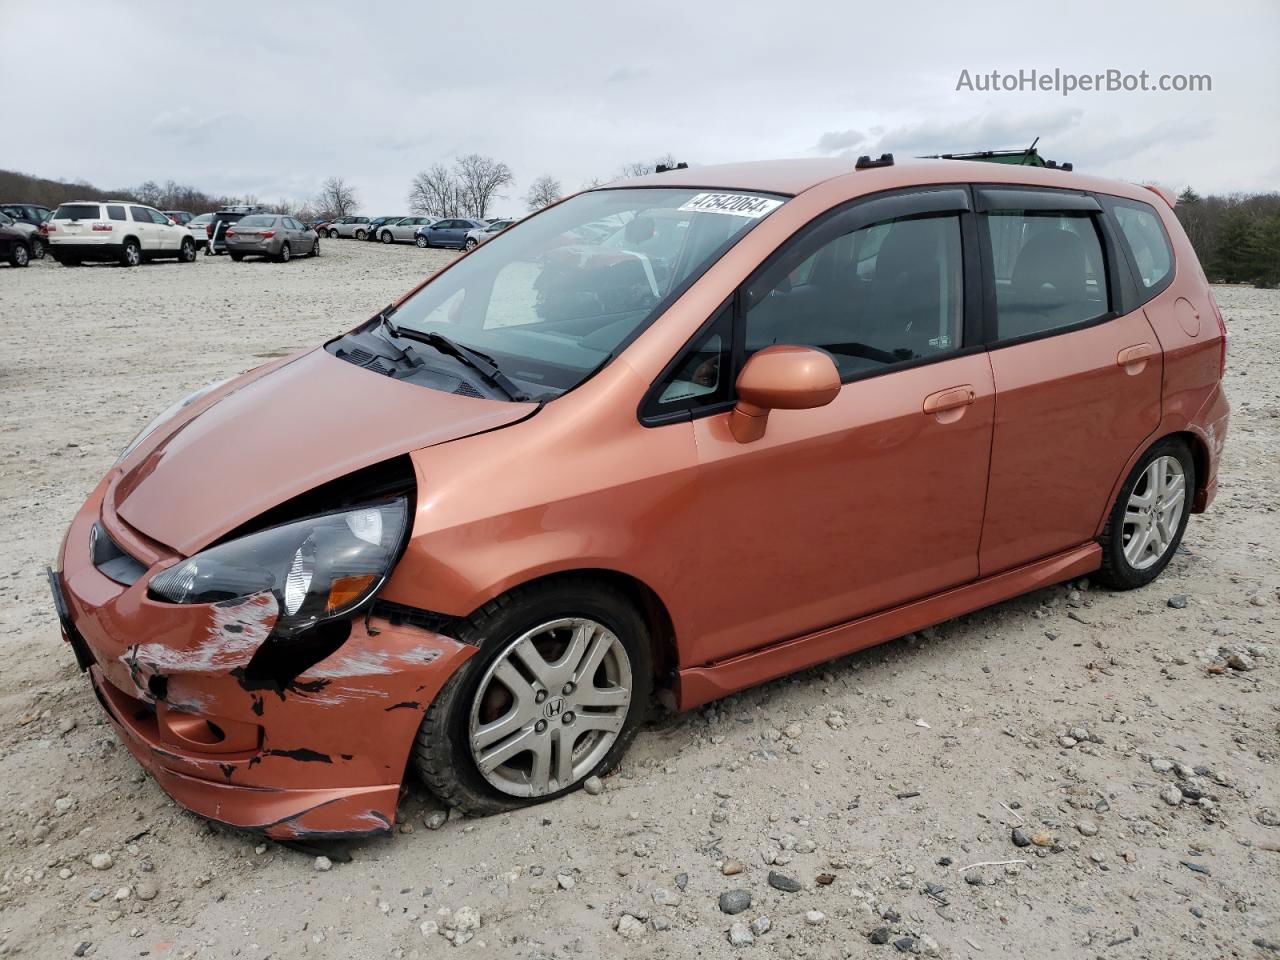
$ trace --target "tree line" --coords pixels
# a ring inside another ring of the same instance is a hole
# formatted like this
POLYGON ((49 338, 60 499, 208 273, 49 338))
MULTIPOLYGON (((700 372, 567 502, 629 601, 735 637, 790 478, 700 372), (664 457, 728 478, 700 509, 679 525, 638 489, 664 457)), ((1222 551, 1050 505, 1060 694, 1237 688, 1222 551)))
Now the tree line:
POLYGON ((1280 286, 1280 192, 1201 196, 1189 187, 1179 195, 1175 210, 1211 282, 1251 283, 1261 287, 1280 286))

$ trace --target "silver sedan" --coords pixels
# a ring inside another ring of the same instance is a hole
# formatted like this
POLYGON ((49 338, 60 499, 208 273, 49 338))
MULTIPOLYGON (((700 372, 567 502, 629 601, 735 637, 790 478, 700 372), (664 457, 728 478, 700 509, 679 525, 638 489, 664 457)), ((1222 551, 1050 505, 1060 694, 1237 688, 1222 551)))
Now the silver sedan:
POLYGON ((296 255, 316 256, 320 253, 319 238, 317 232, 293 217, 268 214, 257 214, 244 217, 230 226, 224 236, 227 248, 232 260, 241 261, 246 256, 260 256, 286 262, 296 255))
POLYGON ((410 243, 415 242, 415 233, 420 227, 433 225, 439 218, 424 216, 411 216, 401 218, 393 222, 388 222, 377 228, 377 239, 383 243, 406 242, 410 243))

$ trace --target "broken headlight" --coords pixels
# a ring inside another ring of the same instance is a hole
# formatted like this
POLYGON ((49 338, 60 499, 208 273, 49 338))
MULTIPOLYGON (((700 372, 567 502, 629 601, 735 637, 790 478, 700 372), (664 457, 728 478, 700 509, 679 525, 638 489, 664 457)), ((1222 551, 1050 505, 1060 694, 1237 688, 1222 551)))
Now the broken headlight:
POLYGON ((370 598, 382 584, 400 549, 408 522, 408 499, 400 498, 277 526, 207 549, 153 577, 148 592, 155 598, 180 604, 204 604, 237 599, 266 591, 273 593, 280 609, 275 634, 290 637, 320 621, 348 614, 370 598))

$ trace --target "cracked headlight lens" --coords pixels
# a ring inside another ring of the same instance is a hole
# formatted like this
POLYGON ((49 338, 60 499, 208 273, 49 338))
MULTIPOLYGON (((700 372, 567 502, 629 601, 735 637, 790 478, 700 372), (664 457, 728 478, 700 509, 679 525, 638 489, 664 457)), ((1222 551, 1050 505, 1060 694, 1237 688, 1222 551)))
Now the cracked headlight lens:
POLYGON ((290 637, 322 620, 344 616, 365 603, 381 585, 399 551, 408 525, 408 503, 405 496, 386 501, 302 520, 263 530, 206 550, 161 572, 150 581, 149 592, 153 598, 180 604, 204 604, 239 599, 269 590, 275 595, 280 611, 275 633, 290 637))

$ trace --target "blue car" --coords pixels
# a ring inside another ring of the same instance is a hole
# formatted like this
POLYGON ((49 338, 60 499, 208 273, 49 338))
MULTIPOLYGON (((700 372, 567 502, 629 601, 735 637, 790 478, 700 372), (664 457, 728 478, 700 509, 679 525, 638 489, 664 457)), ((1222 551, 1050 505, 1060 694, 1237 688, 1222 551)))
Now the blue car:
POLYGON ((468 231, 482 229, 488 225, 486 221, 475 219, 450 219, 446 218, 427 226, 420 227, 415 233, 415 241, 419 247, 444 247, 465 248, 468 231))

